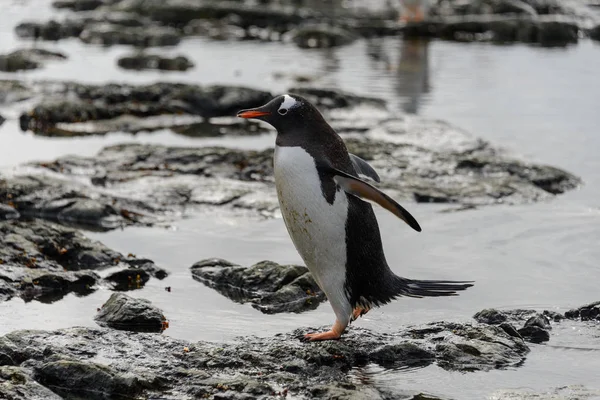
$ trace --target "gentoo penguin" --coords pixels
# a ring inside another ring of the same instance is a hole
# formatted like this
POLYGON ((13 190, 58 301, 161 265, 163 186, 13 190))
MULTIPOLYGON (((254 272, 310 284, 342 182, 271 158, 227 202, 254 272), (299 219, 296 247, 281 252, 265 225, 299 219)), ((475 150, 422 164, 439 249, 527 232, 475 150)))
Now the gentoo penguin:
POLYGON ((335 323, 330 331, 322 333, 310 333, 305 336, 311 340, 338 339, 350 322, 376 306, 383 305, 400 296, 420 297, 429 296, 450 296, 471 286, 469 282, 413 280, 397 276, 390 270, 385 257, 377 221, 371 205, 367 200, 377 203, 404 221, 417 232, 422 230, 411 214, 387 195, 358 176, 366 176, 378 182, 380 177, 367 162, 349 152, 340 136, 330 127, 317 109, 305 99, 296 95, 287 94, 275 98, 261 107, 239 111, 238 117, 259 119, 272 125, 277 131, 274 159, 274 173, 280 209, 288 231, 295 246, 317 283, 326 295, 336 316, 335 323))

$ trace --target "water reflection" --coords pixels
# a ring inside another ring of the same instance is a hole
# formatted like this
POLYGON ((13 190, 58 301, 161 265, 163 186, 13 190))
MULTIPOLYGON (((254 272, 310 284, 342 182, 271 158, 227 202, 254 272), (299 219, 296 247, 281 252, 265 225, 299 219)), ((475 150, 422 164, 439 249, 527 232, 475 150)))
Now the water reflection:
POLYGON ((403 111, 412 114, 417 114, 425 99, 431 90, 430 79, 429 50, 430 40, 421 38, 413 38, 409 39, 401 39, 397 49, 398 55, 394 54, 396 50, 385 45, 389 42, 379 39, 370 39, 366 41, 366 53, 371 62, 372 68, 379 70, 390 77, 393 89, 392 91, 396 96, 403 111))
POLYGON ((402 40, 398 65, 396 70, 395 89, 400 99, 400 104, 404 112, 414 114, 418 113, 420 107, 423 101, 423 95, 428 94, 431 88, 429 78, 429 40, 416 38, 402 40))

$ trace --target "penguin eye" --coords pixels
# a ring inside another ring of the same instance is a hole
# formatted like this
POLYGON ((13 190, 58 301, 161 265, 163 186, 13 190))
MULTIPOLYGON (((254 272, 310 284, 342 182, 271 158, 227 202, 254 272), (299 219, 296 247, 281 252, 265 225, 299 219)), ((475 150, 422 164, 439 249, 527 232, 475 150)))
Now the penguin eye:
POLYGON ((281 115, 286 115, 288 111, 288 109, 284 108, 280 109, 278 109, 278 113, 281 115))

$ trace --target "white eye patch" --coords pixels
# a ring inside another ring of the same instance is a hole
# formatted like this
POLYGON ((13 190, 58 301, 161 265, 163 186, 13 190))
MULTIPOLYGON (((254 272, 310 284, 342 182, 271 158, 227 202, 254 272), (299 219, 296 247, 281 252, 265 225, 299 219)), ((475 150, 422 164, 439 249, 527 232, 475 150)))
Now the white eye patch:
POLYGON ((284 96, 284 100, 280 106, 278 110, 278 114, 285 115, 288 111, 288 110, 298 106, 300 105, 300 102, 299 102, 295 99, 289 95, 285 94, 284 96))

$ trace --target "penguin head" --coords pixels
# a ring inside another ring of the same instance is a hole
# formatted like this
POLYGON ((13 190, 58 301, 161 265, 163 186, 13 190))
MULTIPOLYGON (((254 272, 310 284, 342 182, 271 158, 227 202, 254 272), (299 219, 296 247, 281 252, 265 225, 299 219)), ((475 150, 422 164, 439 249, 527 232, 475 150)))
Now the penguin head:
POLYGON ((260 107, 238 111, 237 117, 258 119, 268 123, 277 129, 278 133, 286 133, 294 130, 301 126, 305 126, 310 120, 322 120, 322 116, 314 106, 301 96, 289 94, 286 94, 276 97, 266 104, 260 107))

